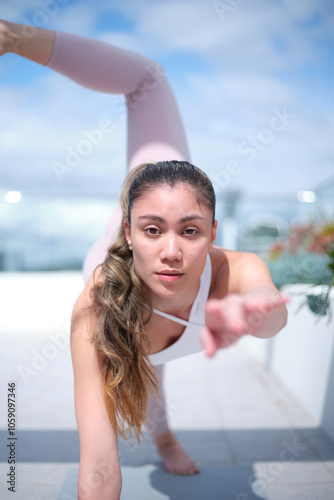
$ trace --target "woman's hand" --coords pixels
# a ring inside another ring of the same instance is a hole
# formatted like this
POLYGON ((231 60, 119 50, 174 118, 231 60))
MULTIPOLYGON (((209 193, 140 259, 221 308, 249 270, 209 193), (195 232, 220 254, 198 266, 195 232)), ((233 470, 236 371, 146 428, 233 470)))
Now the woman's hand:
POLYGON ((241 336, 248 334, 262 338, 267 338, 274 335, 284 327, 286 323, 287 313, 285 305, 288 300, 288 296, 281 295, 276 291, 268 287, 258 287, 244 294, 230 294, 222 299, 214 299, 208 300, 206 307, 206 325, 201 334, 201 341, 204 347, 207 356, 211 357, 215 354, 216 350, 228 347, 238 341, 241 336))

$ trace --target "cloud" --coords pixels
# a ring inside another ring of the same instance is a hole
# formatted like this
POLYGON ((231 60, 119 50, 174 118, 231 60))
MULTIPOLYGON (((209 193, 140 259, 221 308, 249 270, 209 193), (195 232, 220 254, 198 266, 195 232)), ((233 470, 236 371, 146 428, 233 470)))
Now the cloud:
POLYGON ((224 190, 238 188, 246 192, 261 193, 278 193, 283 192, 293 194, 302 189, 306 189, 318 184, 319 180, 329 178, 332 174, 332 159, 334 155, 334 147, 329 139, 333 133, 333 114, 325 113, 321 106, 305 107, 304 96, 300 96, 299 85, 269 76, 249 77, 243 80, 237 75, 224 76, 192 75, 184 84, 184 88, 178 87, 175 92, 181 103, 192 156, 194 162, 214 175, 221 175, 221 179, 230 179, 223 186, 224 190), (280 131, 270 133, 270 123, 276 111, 289 116, 294 115, 289 124, 280 131), (238 175, 230 176, 226 175, 228 164, 233 161, 240 165, 241 169, 238 175), (248 147, 253 153, 244 154, 248 147))
POLYGON ((73 0, 37 0, 28 4, 25 0, 15 0, 15 2, 7 2, 1 6, 1 18, 12 22, 21 23, 39 28, 56 29, 73 32, 90 32, 95 20, 94 14, 95 10, 90 7, 88 2, 73 3, 73 0))
POLYGON ((50 24, 49 28, 62 31, 89 36, 93 35, 95 23, 98 15, 98 9, 94 9, 99 4, 95 4, 93 9, 88 2, 82 2, 73 4, 70 0, 68 3, 63 6, 59 6, 59 10, 52 20, 50 18, 50 24))
POLYGON ((17 0, 14 2, 6 2, 1 5, 1 18, 12 22, 20 22, 21 19, 23 15, 27 8, 27 2, 24 0, 17 0))
MULTIPOLYGON (((322 36, 320 31, 309 29, 317 18, 319 25, 328 24, 329 2, 310 0, 299 4, 283 1, 274 4, 261 0, 251 2, 241 1, 234 7, 226 9, 229 3, 220 1, 169 2, 165 1, 159 2, 130 0, 126 2, 116 2, 112 5, 134 22, 135 26, 130 38, 151 46, 151 52, 155 54, 177 51, 186 51, 200 55, 215 64, 222 64, 226 67, 237 67, 255 71, 264 71, 291 68, 315 57, 320 51, 312 45, 315 40, 322 36)), ((127 46, 133 46, 133 41, 124 40, 127 46)))
POLYGON ((1 188, 25 190, 36 192, 85 192, 89 190, 96 192, 118 190, 125 173, 126 123, 124 115, 115 112, 114 100, 120 97, 90 91, 61 76, 46 69, 45 76, 33 85, 3 87, 0 98, 0 105, 2 112, 0 116, 0 152, 1 188), (79 151, 77 165, 72 168, 68 168, 60 178, 56 175, 56 163, 68 167, 67 157, 70 151, 79 151), (108 128, 104 128, 102 133, 97 131, 108 120, 108 128))

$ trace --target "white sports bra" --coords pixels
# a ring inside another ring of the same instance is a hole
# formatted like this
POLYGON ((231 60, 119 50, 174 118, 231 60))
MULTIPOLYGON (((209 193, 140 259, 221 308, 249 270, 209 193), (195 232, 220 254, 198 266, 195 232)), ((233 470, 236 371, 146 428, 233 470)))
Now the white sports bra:
POLYGON ((191 308, 188 321, 176 317, 155 309, 152 310, 158 314, 171 320, 186 326, 185 330, 179 338, 170 346, 156 353, 147 356, 153 365, 159 365, 175 359, 181 357, 199 352, 204 349, 200 341, 200 334, 205 324, 205 308, 209 293, 211 281, 212 268, 211 265, 211 259, 208 253, 206 263, 200 279, 200 285, 198 293, 191 308))

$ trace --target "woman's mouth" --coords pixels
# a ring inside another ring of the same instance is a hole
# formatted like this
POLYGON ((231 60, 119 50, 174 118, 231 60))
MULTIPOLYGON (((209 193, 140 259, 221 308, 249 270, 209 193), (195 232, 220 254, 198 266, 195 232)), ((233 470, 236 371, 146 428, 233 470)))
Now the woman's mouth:
POLYGON ((183 273, 167 272, 167 271, 165 272, 161 272, 157 273, 157 274, 161 280, 165 281, 169 281, 169 282, 178 280, 179 279, 183 276, 183 273))

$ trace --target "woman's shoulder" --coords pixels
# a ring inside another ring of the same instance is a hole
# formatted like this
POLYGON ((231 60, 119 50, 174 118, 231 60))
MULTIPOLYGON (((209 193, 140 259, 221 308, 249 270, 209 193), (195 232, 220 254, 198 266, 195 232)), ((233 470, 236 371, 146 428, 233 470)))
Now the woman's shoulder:
POLYGON ((226 249, 218 246, 214 246, 210 253, 212 268, 212 275, 214 275, 218 272, 224 271, 228 268, 235 265, 236 263, 247 260, 252 257, 253 254, 247 252, 235 251, 226 249))
POLYGON ((212 268, 216 267, 221 268, 222 266, 233 265, 237 263, 250 261, 255 260, 262 260, 255 253, 249 252, 238 251, 230 250, 218 246, 214 246, 210 253, 211 260, 212 264, 212 268))
POLYGON ((210 294, 213 297, 219 296, 222 297, 234 290, 236 282, 238 281, 240 276, 244 275, 245 271, 251 268, 256 269, 262 268, 265 264, 260 257, 253 253, 247 252, 228 250, 218 246, 214 246, 210 253, 212 268, 212 280, 210 294))
POLYGON ((226 295, 227 294, 229 277, 229 262, 230 256, 228 255, 228 251, 221 247, 214 246, 208 255, 210 255, 212 272, 211 275, 211 284, 209 294, 209 298, 214 298, 226 295))

